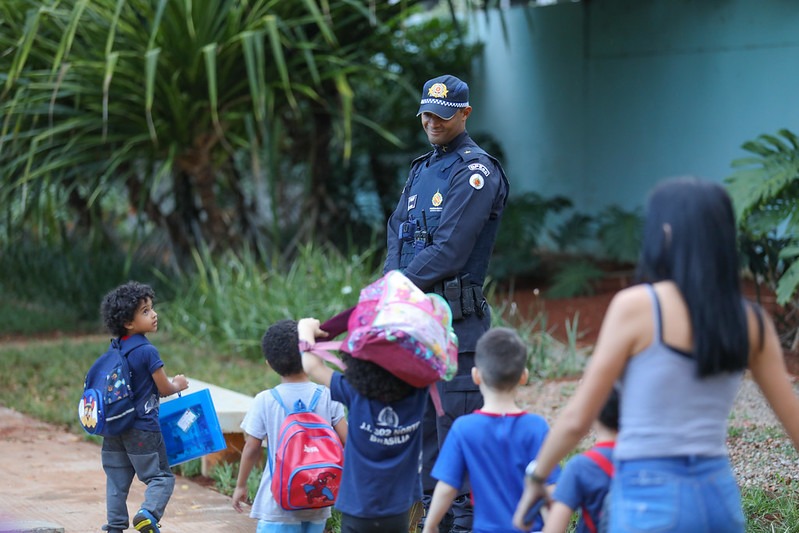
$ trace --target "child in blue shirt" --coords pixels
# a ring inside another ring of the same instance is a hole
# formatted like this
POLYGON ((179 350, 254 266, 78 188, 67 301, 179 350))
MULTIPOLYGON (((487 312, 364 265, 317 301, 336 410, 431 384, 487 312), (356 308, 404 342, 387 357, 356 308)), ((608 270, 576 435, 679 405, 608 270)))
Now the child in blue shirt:
POLYGON ((107 523, 102 529, 110 533, 117 533, 129 528, 127 497, 135 474, 146 485, 144 500, 131 521, 137 531, 144 533, 160 533, 159 524, 174 488, 175 478, 169 467, 166 449, 159 421, 160 397, 169 396, 188 388, 188 380, 181 373, 169 379, 158 351, 147 339, 146 334, 156 332, 158 328, 158 315, 154 309, 155 294, 151 286, 131 281, 116 288, 104 296, 101 309, 104 325, 121 342, 121 351, 127 355, 137 415, 133 427, 119 435, 103 437, 101 459, 107 480, 106 495, 107 523))
MULTIPOLYGON (((437 533, 439 524, 468 476, 471 483, 474 512, 473 532, 480 533, 513 531, 512 517, 524 487, 525 468, 536 454, 550 428, 542 416, 527 413, 516 404, 517 387, 528 380, 527 348, 514 330, 507 328, 491 328, 477 341, 472 379, 479 387, 484 399, 484 406, 473 413, 457 418, 447 436, 431 474, 438 480, 424 524, 424 533, 437 533)), ((557 471, 546 480, 551 484, 557 480, 557 471)), ((540 529, 541 519, 538 515, 533 525, 540 529)))
MULTIPOLYGON (((409 528, 410 508, 423 496, 420 477, 422 442, 421 423, 427 399, 427 389, 413 387, 374 363, 354 358, 342 353, 343 361, 347 366, 345 373, 334 371, 317 356, 304 351, 302 361, 306 373, 316 382, 330 387, 332 399, 343 403, 348 409, 349 430, 344 455, 344 468, 338 497, 335 506, 341 513, 341 533, 407 533, 409 528)), ((327 336, 320 328, 320 322, 313 318, 304 318, 298 322, 299 340, 312 347, 316 339, 327 336)))
POLYGON ((614 389, 611 393, 594 425, 597 441, 591 449, 584 453, 575 456, 565 465, 552 498, 543 533, 566 533, 572 516, 577 509, 581 509, 581 516, 577 523, 575 533, 596 533, 605 529, 601 526, 607 523, 605 500, 610 488, 613 471, 612 455, 619 428, 619 393, 614 389))

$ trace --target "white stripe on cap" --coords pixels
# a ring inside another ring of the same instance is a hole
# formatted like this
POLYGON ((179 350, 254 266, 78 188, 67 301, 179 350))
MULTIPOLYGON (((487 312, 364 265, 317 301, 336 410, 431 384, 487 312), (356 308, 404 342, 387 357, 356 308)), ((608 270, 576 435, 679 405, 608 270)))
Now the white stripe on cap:
POLYGON ((432 98, 434 99, 422 99, 419 105, 430 104, 434 104, 451 107, 461 108, 469 106, 469 102, 454 102, 438 99, 432 98))

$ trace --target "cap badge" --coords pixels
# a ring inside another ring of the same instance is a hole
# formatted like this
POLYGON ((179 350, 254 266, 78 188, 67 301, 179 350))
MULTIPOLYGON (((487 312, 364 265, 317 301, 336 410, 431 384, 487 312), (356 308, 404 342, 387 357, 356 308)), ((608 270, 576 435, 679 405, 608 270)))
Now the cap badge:
POLYGON ((483 177, 479 174, 473 174, 469 179, 469 183, 474 189, 478 190, 482 189, 484 185, 484 181, 483 177))
POLYGON ((446 98, 448 93, 448 89, 444 83, 434 83, 428 90, 428 96, 439 98, 446 98))
POLYGON ((443 201, 443 197, 439 190, 433 196, 431 201, 433 206, 437 207, 441 205, 443 201))

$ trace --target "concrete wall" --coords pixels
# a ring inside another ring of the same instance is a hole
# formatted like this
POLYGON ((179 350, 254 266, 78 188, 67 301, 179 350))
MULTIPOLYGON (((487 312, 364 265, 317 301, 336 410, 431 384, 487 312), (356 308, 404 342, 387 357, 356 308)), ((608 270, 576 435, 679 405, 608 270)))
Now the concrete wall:
POLYGON ((691 174, 720 182, 731 173, 731 160, 746 155, 740 145, 762 133, 773 133, 783 127, 799 133, 799 5, 792 0, 605 0, 534 8, 520 7, 470 18, 470 28, 487 44, 483 58, 477 58, 471 100, 475 110, 469 123, 470 133, 487 132, 497 139, 505 152, 504 163, 515 193, 533 189, 547 196, 561 194, 572 198, 578 210, 591 213, 613 203, 628 209, 642 204, 651 185, 668 176, 691 174), (500 13, 505 18, 507 41, 503 34, 500 13))

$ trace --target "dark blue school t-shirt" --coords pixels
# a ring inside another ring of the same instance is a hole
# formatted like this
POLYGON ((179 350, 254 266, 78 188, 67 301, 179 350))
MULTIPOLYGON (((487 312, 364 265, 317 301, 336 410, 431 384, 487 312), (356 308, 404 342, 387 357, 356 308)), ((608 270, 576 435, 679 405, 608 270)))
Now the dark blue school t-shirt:
POLYGON ((149 431, 161 431, 159 421, 160 396, 151 374, 164 366, 158 351, 144 335, 137 334, 132 336, 121 338, 121 344, 123 352, 128 351, 128 364, 132 374, 132 386, 137 414, 133 427, 137 429, 149 431))
POLYGON ((422 435, 421 424, 428 393, 426 388, 418 389, 402 400, 389 404, 366 398, 355 391, 341 373, 334 372, 330 386, 332 399, 343 403, 348 409, 348 434, 345 450, 344 469, 338 498, 335 507, 343 513, 362 518, 373 518, 391 516, 408 511, 415 502, 421 499, 422 492, 420 471, 421 467, 422 435))

